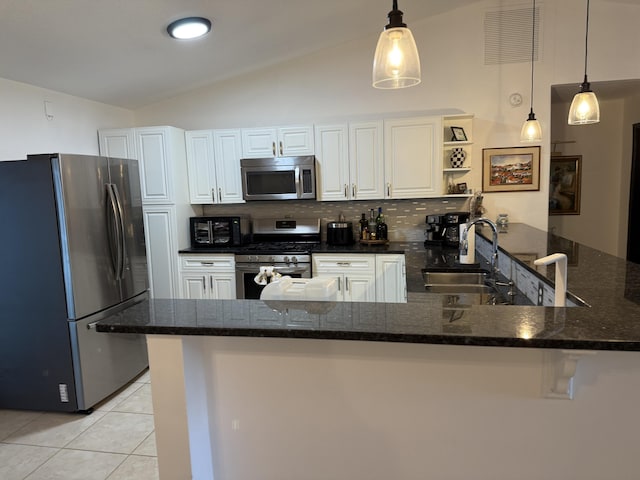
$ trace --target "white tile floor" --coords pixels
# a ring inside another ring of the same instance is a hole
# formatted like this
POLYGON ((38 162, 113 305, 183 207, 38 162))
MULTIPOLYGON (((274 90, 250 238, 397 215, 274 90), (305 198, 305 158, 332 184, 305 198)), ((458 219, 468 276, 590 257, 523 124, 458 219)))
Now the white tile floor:
POLYGON ((91 415, 11 410, 0 410, 0 480, 147 480, 158 479, 157 459, 149 373, 147 371, 111 397, 98 405, 91 415))

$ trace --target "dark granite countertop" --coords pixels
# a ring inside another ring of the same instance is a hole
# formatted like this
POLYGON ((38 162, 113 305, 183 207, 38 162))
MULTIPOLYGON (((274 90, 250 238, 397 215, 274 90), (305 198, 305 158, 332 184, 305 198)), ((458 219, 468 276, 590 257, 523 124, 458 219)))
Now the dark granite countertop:
MULTIPOLYGON (((526 306, 448 305, 447 296, 427 293, 422 286, 421 269, 432 260, 434 250, 425 248, 421 242, 395 242, 386 247, 373 247, 373 252, 406 253, 409 300, 407 304, 310 302, 265 302, 257 300, 151 300, 143 302, 100 322, 97 331, 154 334, 304 338, 537 348, 640 351, 640 266, 522 224, 512 224, 498 236, 501 249, 521 259, 524 265, 534 258, 561 251, 569 255, 568 287, 571 292, 588 303, 590 307, 555 308, 526 306)), ((553 267, 545 267, 536 272, 542 277, 553 279, 553 267)), ((351 253, 363 252, 358 244, 351 253)), ((487 237, 488 228, 478 232, 487 237)), ((321 253, 332 253, 324 248, 321 253)))

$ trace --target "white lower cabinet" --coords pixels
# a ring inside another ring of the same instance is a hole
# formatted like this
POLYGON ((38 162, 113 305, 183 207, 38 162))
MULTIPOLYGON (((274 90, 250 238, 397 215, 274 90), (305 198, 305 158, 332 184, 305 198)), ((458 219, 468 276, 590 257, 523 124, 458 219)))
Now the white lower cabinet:
POLYGON ((180 258, 180 297, 187 299, 236 299, 235 276, 235 262, 234 255, 220 254, 182 254, 180 258))
POLYGON ((404 255, 400 254, 312 254, 313 277, 334 277, 338 279, 338 301, 363 302, 406 302, 406 278, 404 265, 404 255))
POLYGON ((407 299, 405 254, 380 254, 376 256, 376 301, 380 302, 397 303, 405 303, 407 299))

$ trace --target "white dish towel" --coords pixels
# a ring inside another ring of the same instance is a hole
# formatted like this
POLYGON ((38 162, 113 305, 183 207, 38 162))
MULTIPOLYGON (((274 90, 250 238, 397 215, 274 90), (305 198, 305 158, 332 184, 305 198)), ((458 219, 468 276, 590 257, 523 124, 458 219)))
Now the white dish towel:
POLYGON ((275 270, 275 267, 271 266, 260 266, 259 272, 254 279, 255 283, 261 285, 267 285, 267 283, 271 282, 283 276, 275 270))

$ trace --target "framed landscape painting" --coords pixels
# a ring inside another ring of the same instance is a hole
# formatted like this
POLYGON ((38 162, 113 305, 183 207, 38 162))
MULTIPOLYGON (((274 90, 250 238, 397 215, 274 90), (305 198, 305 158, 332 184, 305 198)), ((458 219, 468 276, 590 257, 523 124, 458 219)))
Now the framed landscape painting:
POLYGON ((575 156, 552 156, 550 160, 549 214, 552 215, 576 215, 580 214, 581 161, 583 156, 577 155, 575 156))
POLYGON ((483 192, 539 191, 540 187, 540 146, 533 147, 520 147, 483 149, 483 176, 482 187, 483 192))

